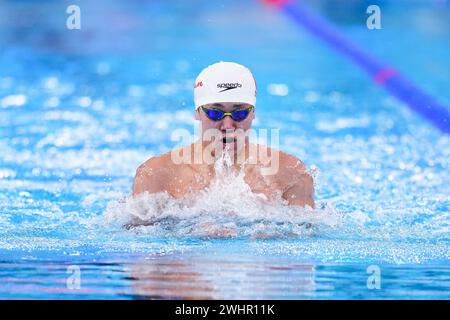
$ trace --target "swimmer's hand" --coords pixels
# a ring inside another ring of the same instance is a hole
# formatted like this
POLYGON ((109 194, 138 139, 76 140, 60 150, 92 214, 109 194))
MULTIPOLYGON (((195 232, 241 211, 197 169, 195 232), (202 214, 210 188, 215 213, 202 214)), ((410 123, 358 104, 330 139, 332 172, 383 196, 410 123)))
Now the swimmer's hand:
POLYGON ((127 230, 131 230, 138 227, 145 226, 150 226, 156 224, 153 222, 138 222, 134 221, 136 222, 131 222, 123 225, 123 227, 127 230))
POLYGON ((200 224, 201 232, 203 234, 208 238, 218 239, 223 238, 233 238, 237 236, 237 233, 235 229, 230 227, 227 227, 219 225, 213 223, 207 222, 208 223, 204 223, 200 224))
MULTIPOLYGON (((275 232, 271 231, 273 232, 268 231, 258 230, 252 234, 250 238, 253 240, 264 240, 283 239, 296 238, 300 237, 298 232, 288 231, 280 233, 279 231, 275 232)), ((312 226, 313 228, 313 224, 308 222, 302 222, 297 224, 297 227, 303 228, 306 231, 313 231, 312 226)))

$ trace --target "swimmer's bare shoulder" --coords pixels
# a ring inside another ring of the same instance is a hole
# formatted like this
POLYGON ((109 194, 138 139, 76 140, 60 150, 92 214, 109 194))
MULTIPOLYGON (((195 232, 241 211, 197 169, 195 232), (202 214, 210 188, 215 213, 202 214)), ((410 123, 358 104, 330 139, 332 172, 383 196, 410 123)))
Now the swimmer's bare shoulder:
POLYGON ((314 183, 313 178, 302 161, 295 156, 276 149, 271 149, 271 152, 279 152, 279 169, 276 175, 276 179, 279 185, 281 185, 283 194, 282 193, 283 198, 287 200, 290 205, 298 205, 304 207, 307 205, 315 209, 314 196, 314 183))
POLYGON ((184 196, 186 184, 187 186, 192 176, 192 170, 190 166, 179 162, 179 159, 174 157, 183 157, 185 153, 190 156, 193 149, 193 144, 181 148, 172 150, 161 155, 150 158, 138 167, 133 184, 132 193, 135 196, 144 192, 152 193, 165 192, 174 197, 184 196))
POLYGON ((133 197, 144 192, 153 193, 162 192, 166 191, 166 181, 170 180, 173 171, 170 153, 166 153, 161 155, 150 158, 138 167, 134 180, 132 191, 133 197))

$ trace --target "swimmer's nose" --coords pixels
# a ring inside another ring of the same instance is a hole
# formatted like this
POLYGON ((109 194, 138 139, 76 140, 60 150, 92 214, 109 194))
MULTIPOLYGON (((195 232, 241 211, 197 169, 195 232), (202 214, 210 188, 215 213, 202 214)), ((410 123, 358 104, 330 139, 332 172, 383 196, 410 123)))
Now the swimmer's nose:
POLYGON ((236 128, 235 122, 234 121, 231 117, 227 116, 221 121, 221 125, 220 129, 223 131, 231 130, 235 130, 236 128))

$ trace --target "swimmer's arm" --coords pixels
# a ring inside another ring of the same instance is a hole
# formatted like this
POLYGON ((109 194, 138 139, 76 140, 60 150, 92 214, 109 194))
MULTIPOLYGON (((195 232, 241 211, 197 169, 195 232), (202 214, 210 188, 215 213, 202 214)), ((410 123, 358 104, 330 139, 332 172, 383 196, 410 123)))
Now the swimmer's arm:
POLYGON ((285 190, 283 194, 283 198, 287 200, 290 205, 298 205, 304 207, 307 205, 314 209, 315 208, 314 195, 314 189, 313 178, 307 172, 297 175, 295 184, 292 185, 285 190))
POLYGON ((149 160, 149 162, 142 165, 137 169, 133 184, 132 191, 133 196, 137 195, 144 192, 152 193, 163 192, 164 190, 163 182, 165 178, 163 176, 163 172, 155 167, 156 161, 149 160))
POLYGON ((282 162, 284 170, 282 170, 281 178, 284 182, 285 188, 283 191, 282 197, 291 205, 298 205, 304 207, 307 205, 314 209, 315 208, 314 197, 314 182, 312 177, 308 172, 303 162, 294 156, 286 154, 282 154, 282 162))

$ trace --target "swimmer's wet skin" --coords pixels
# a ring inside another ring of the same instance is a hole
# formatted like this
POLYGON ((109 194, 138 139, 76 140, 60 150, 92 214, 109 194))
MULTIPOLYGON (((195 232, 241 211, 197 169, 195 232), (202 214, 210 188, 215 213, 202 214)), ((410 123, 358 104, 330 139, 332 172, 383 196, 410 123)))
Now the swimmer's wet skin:
POLYGON ((236 172, 243 171, 245 175, 244 179, 254 193, 264 195, 269 201, 280 197, 292 205, 315 208, 313 179, 302 162, 294 156, 278 150, 261 145, 250 144, 248 136, 239 136, 239 132, 247 132, 250 128, 255 115, 256 95, 256 82, 250 70, 240 64, 229 62, 218 62, 204 69, 198 76, 195 82, 194 92, 195 108, 195 119, 201 122, 202 138, 190 145, 149 159, 138 168, 133 185, 133 196, 146 192, 151 193, 166 192, 174 198, 183 198, 208 187, 217 174, 213 163, 189 161, 189 163, 174 163, 173 154, 186 154, 195 156, 200 155, 200 159, 204 158, 205 153, 216 161, 226 154, 231 154, 232 161, 229 166, 231 170, 236 172), (253 155, 268 154, 272 166, 276 160, 276 169, 268 174, 265 170, 270 165, 257 157, 257 161, 253 161, 252 150, 258 150, 253 155), (205 141, 205 132, 218 132, 219 138, 214 141, 216 148, 211 148, 205 141), (245 159, 241 163, 236 159, 245 159))

